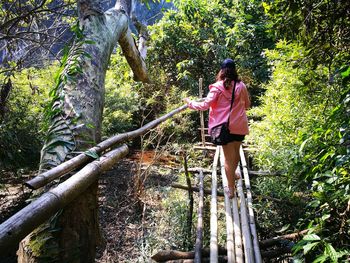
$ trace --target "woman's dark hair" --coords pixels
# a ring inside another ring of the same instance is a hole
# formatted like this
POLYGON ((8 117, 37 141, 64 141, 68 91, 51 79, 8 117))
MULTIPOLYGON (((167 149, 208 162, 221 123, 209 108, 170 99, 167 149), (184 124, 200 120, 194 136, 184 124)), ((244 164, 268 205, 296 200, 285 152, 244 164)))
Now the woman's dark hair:
POLYGON ((220 81, 223 80, 225 89, 227 89, 231 86, 231 82, 234 80, 235 81, 240 81, 240 80, 237 73, 235 64, 233 60, 231 59, 225 59, 221 66, 221 68, 219 72, 216 77, 216 81, 220 81))

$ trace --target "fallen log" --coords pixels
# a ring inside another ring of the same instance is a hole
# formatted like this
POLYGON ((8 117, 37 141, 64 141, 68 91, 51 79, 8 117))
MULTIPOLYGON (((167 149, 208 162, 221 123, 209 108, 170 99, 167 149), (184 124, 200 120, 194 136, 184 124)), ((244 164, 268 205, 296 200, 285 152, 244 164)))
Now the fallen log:
POLYGON ((261 251, 261 255, 265 260, 265 261, 282 256, 283 255, 291 253, 291 248, 287 246, 283 247, 281 247, 273 250, 261 251))
POLYGON ((275 245, 279 245, 282 242, 286 240, 294 240, 299 239, 303 236, 309 231, 307 229, 299 232, 288 234, 280 236, 265 240, 260 241, 259 244, 261 248, 267 248, 275 245))
MULTIPOLYGON (((151 259, 155 260, 157 262, 162 262, 172 260, 190 259, 194 259, 195 255, 195 252, 193 251, 186 252, 182 251, 174 250, 163 250, 152 256, 151 259)), ((202 258, 209 257, 210 253, 210 248, 203 248, 201 252, 202 252, 202 258)), ((228 254, 226 249, 222 247, 218 247, 218 251, 219 255, 224 255, 228 254)))

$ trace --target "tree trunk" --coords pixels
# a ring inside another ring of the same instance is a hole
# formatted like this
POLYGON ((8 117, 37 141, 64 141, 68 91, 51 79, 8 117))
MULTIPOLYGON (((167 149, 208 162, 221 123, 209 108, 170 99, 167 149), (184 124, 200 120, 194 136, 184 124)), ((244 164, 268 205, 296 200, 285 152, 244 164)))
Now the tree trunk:
MULTIPOLYGON (((133 63, 132 67, 136 80, 149 81, 143 60, 137 50, 128 26, 127 8, 123 9, 123 5, 130 1, 117 1, 116 7, 102 13, 97 0, 80 0, 78 4, 78 10, 83 37, 77 38, 69 53, 67 62, 56 87, 55 95, 57 99, 53 102, 51 114, 51 124, 46 141, 41 153, 41 159, 40 170, 46 170, 53 167, 74 156, 74 152, 84 151, 100 141, 101 135, 101 127, 104 102, 104 88, 105 76, 111 53, 117 42, 121 45, 129 63, 133 63)), ((97 214, 97 182, 72 203, 34 231, 21 242, 18 252, 18 262, 81 262, 87 263, 95 261, 95 252, 99 239, 99 232, 97 214)))

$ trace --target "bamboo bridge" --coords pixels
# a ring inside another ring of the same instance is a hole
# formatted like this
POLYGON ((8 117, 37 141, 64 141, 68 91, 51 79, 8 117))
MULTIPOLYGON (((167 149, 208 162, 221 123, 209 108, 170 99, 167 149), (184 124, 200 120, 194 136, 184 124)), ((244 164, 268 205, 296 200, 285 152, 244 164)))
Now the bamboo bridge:
MULTIPOLYGON (((161 251, 152 257, 153 261, 162 262, 217 262, 258 263, 262 262, 252 205, 252 197, 248 169, 242 147, 240 151, 241 162, 236 171, 241 174, 234 199, 230 199, 218 190, 220 181, 223 187, 227 185, 225 172, 223 151, 221 146, 214 147, 205 142, 205 133, 203 116, 201 113, 201 128, 202 146, 197 149, 215 150, 212 170, 201 168, 195 169, 199 179, 199 199, 197 233, 195 248, 195 252, 167 251, 161 251), (203 222, 203 206, 204 192, 203 179, 205 173, 211 174, 211 185, 210 226, 210 248, 202 248, 203 222), (226 248, 218 247, 218 195, 224 195, 226 222, 226 248)), ((0 225, 0 256, 10 248, 15 246, 32 231, 47 220, 58 211, 66 206, 97 180, 100 173, 107 170, 128 154, 128 146, 122 143, 144 134, 166 120, 187 108, 187 104, 182 106, 134 131, 116 135, 102 142, 85 152, 65 162, 50 170, 45 172, 26 182, 26 186, 32 189, 38 189, 58 178, 81 167, 79 171, 55 187, 40 196, 0 225), (96 160, 94 156, 101 156, 96 160)))

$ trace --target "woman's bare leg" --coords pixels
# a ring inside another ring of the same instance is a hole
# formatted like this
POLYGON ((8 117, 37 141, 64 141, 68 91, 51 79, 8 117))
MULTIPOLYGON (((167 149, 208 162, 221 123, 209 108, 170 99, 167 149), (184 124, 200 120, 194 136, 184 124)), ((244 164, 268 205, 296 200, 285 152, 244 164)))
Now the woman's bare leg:
POLYGON ((240 159, 239 151, 241 143, 240 141, 234 141, 222 146, 223 148, 225 159, 225 169, 228 183, 228 187, 231 189, 235 189, 235 181, 236 177, 235 172, 238 165, 238 163, 240 159))

